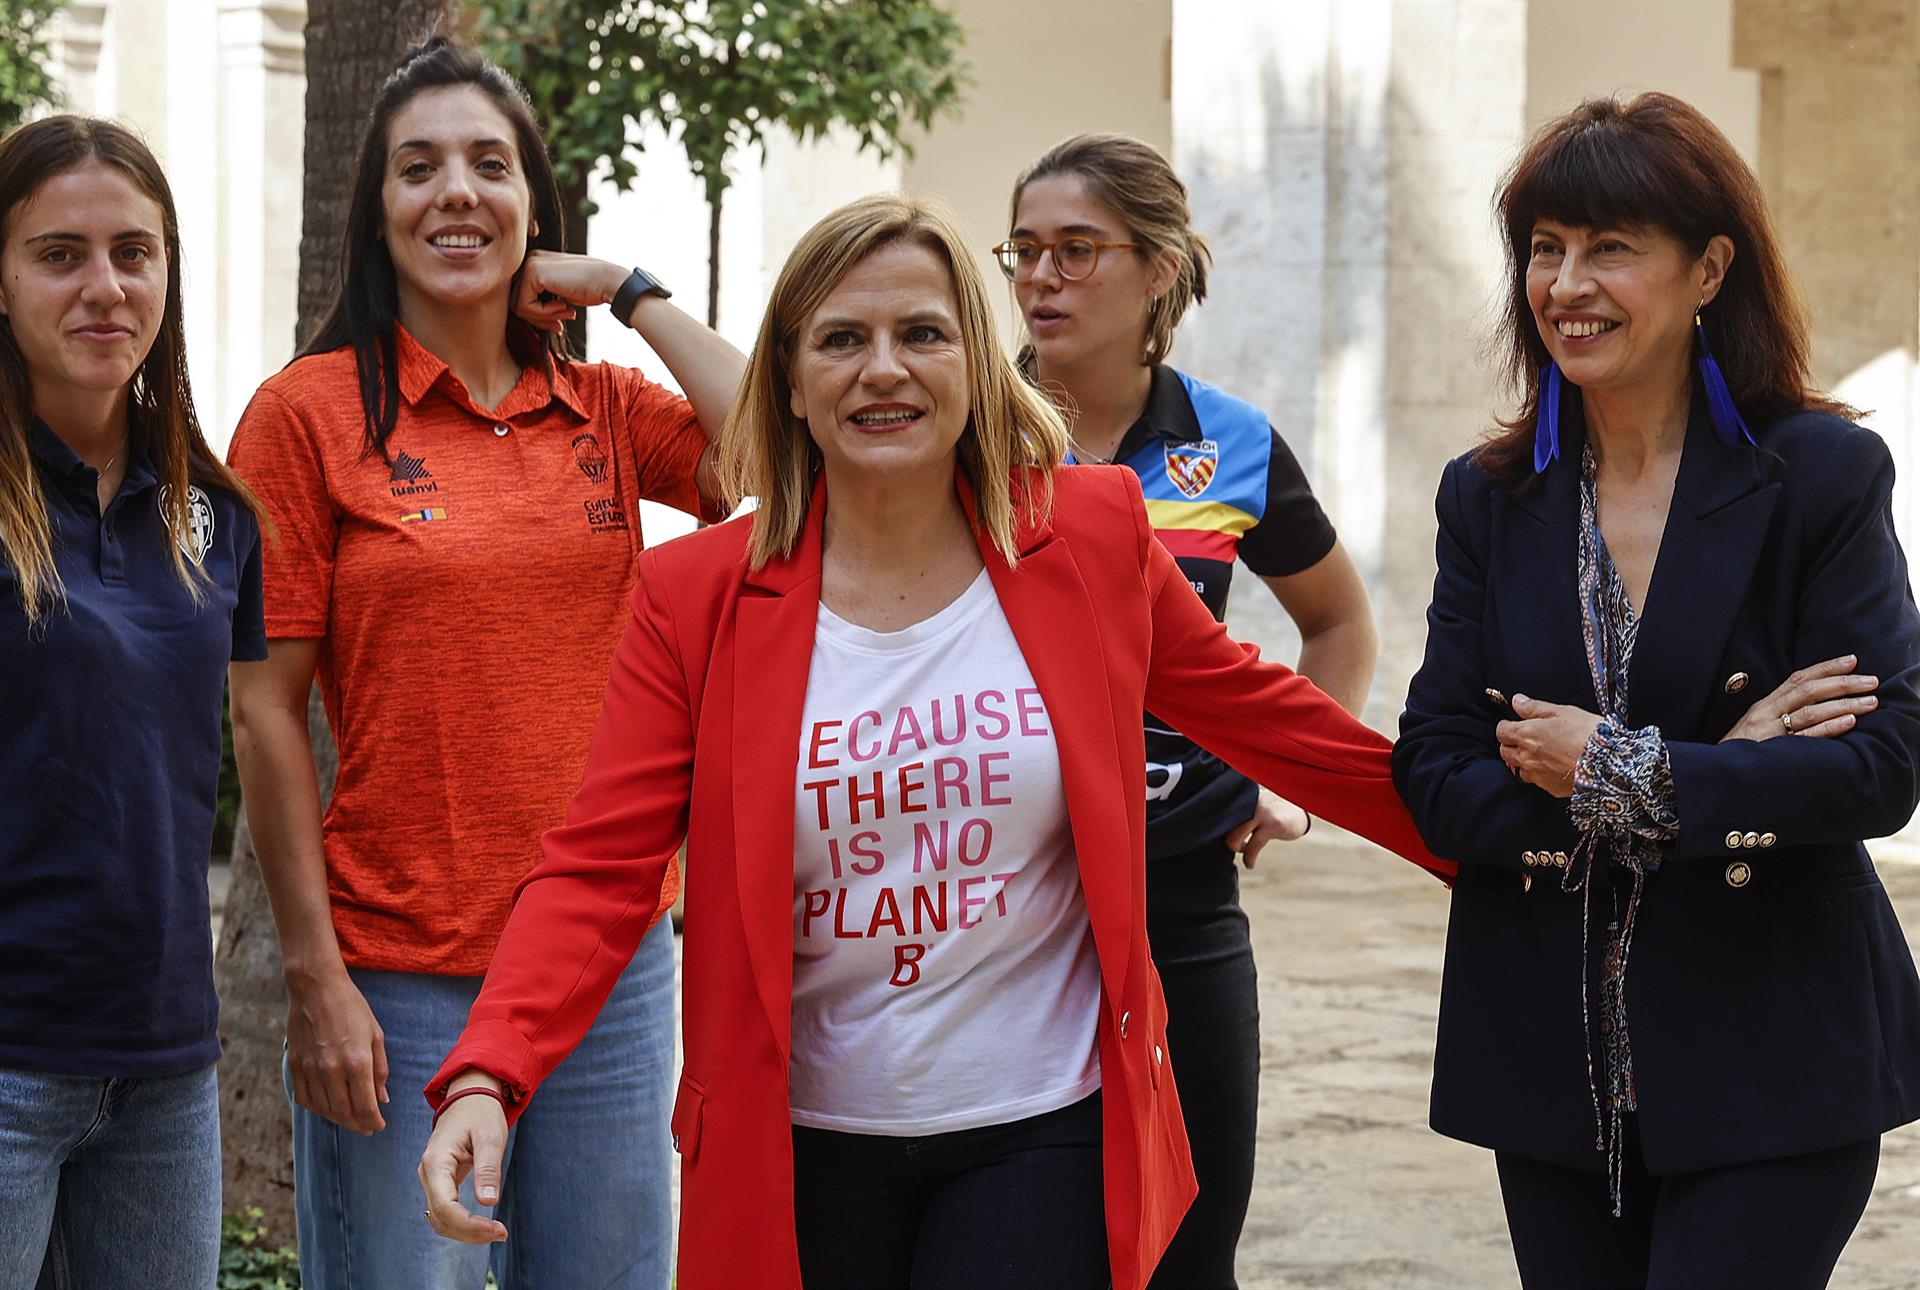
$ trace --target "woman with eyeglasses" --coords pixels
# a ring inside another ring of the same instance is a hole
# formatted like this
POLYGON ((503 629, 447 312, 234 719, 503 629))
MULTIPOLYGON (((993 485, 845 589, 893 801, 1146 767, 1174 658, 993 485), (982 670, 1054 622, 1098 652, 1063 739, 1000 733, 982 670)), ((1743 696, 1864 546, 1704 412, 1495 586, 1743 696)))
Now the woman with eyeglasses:
MULTIPOLYGON (((1364 704, 1375 667, 1376 635, 1363 583, 1288 446, 1259 409, 1164 363, 1187 308, 1205 299, 1210 255, 1191 223, 1185 187, 1161 154, 1135 138, 1091 133, 1061 142, 1031 165, 1013 188, 1010 235, 994 252, 1014 288, 1029 338, 1022 368, 1068 416, 1075 462, 1124 465, 1139 476, 1155 532, 1216 618, 1223 620, 1236 557, 1262 579, 1302 632, 1298 670, 1356 716, 1364 704)), ((1166 1290, 1234 1288, 1234 1256, 1252 1188, 1259 1076, 1258 989, 1248 924, 1239 904, 1235 856, 1250 868, 1265 843, 1299 838, 1311 824, 1304 812, 1252 782, 1151 714, 1146 715, 1147 901, 1152 953, 1168 995, 1170 1056, 1177 1065, 1200 1194, 1152 1281, 1166 1290)))

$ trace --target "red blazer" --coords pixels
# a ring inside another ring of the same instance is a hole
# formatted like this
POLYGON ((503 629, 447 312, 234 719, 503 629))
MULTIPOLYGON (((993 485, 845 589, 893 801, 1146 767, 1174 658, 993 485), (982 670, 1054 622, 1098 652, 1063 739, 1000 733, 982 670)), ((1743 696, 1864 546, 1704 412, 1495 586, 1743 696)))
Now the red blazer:
MULTIPOLYGON (((683 837, 687 844, 684 943, 685 1068, 671 1122, 683 1165, 679 1279, 680 1290, 799 1290, 787 1076, 791 1021, 794 793, 804 700, 815 635, 821 566, 822 484, 794 555, 750 571, 745 556, 750 520, 735 520, 643 553, 630 624, 617 650, 583 785, 523 885, 466 1030, 429 1087, 433 1102, 461 1069, 480 1067, 526 1099, 584 1035, 646 930, 664 913, 669 872, 683 837)), ((1065 795, 1103 986, 1098 1038, 1104 1098, 1105 1198, 1114 1287, 1142 1290, 1196 1191, 1165 1042, 1165 1007, 1147 944, 1144 879, 1145 762, 1141 715, 1147 709, 1311 812, 1366 836, 1446 878, 1454 867, 1427 852, 1390 782, 1389 741, 1356 721, 1309 682, 1228 638, 1150 531, 1137 479, 1125 470, 1081 467, 1056 472, 1052 519, 1021 532, 1017 568, 983 542, 983 561, 1057 732, 1065 795)))

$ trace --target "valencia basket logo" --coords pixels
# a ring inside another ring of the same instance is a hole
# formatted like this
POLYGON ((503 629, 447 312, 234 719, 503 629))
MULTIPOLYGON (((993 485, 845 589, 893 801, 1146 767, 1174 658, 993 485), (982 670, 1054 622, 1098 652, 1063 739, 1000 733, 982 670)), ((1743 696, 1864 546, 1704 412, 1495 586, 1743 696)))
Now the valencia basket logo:
POLYGON ((582 432, 574 437, 571 441, 575 462, 588 481, 595 484, 602 484, 606 482, 608 470, 608 459, 604 453, 596 436, 590 432, 582 432))

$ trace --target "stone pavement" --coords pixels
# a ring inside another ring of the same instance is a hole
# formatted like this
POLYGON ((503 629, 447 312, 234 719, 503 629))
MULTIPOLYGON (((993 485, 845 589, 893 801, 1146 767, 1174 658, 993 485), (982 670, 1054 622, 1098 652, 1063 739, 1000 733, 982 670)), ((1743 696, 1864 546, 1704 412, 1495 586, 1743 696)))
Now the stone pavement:
MULTIPOLYGON (((1256 1189, 1237 1264, 1242 1290, 1518 1290, 1489 1152, 1438 1137, 1424 1123, 1447 904, 1444 890, 1406 865, 1321 825, 1308 840, 1268 850, 1241 885, 1261 975, 1263 1070, 1256 1189)), ((1874 1197, 1832 1283, 1832 1290, 1920 1290, 1920 1125, 1887 1138, 1874 1197)), ((1880 869, 1911 940, 1920 935, 1920 864, 1883 860, 1880 869)))
MULTIPOLYGON (((1256 870, 1242 875, 1242 899, 1252 924, 1261 983, 1263 1070, 1256 1185, 1237 1263, 1242 1290, 1518 1290, 1489 1152, 1438 1137, 1424 1123, 1447 903, 1443 888, 1396 860, 1321 823, 1303 842, 1268 848, 1256 870)), ((1876 1192, 1829 1290, 1920 1290, 1920 1124, 1886 1138, 1876 1192)), ((1881 859, 1881 875, 1920 955, 1920 862, 1881 859)), ((226 865, 214 871, 216 925, 224 900, 226 865)))

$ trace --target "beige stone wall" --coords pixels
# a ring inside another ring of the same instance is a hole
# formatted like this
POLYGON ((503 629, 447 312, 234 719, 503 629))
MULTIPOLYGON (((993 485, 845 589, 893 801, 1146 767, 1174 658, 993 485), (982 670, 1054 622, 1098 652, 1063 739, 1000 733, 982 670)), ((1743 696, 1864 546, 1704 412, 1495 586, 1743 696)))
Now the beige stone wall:
MULTIPOLYGON (((1016 0, 951 0, 948 6, 964 25, 971 81, 962 113, 914 140, 915 156, 901 166, 901 184, 907 191, 940 196, 957 210, 977 248, 982 269, 999 278, 986 249, 1005 235, 1011 186, 1021 170, 1049 146, 1077 132, 1105 130, 1131 134, 1168 153, 1172 146, 1172 111, 1168 82, 1173 0, 1049 0, 1045 3, 1021 3, 1016 0)), ((1011 294, 996 291, 1003 327, 1011 337, 1011 294)))
POLYGON ((1732 62, 1734 0, 1605 0, 1530 0, 1527 6, 1527 129, 1533 128, 1594 95, 1628 96, 1652 89, 1674 94, 1703 111, 1752 164, 1759 158, 1759 75, 1732 62))
MULTIPOLYGON (((1896 528, 1912 560, 1920 534, 1920 340, 1920 96, 1920 3, 1910 0, 1849 4, 1826 0, 1735 0, 1734 60, 1761 75, 1759 168, 1785 257, 1811 315, 1814 379, 1868 413, 1863 420, 1886 438, 1900 471, 1894 499, 1896 528)), ((1920 838, 1911 824, 1899 842, 1912 855, 1920 838)))
MULTIPOLYGON (((1818 0, 1743 0, 1736 6, 1735 59, 1761 74, 1760 170, 1787 258, 1813 316, 1815 375, 1826 384, 1844 384, 1896 352, 1912 361, 1920 334, 1920 94, 1920 4, 1907 0, 1845 5, 1818 0)), ((1875 403, 1889 421, 1906 421, 1906 408, 1893 383, 1877 383, 1875 403), (1884 406, 1889 397, 1899 399, 1899 408, 1884 406)))

